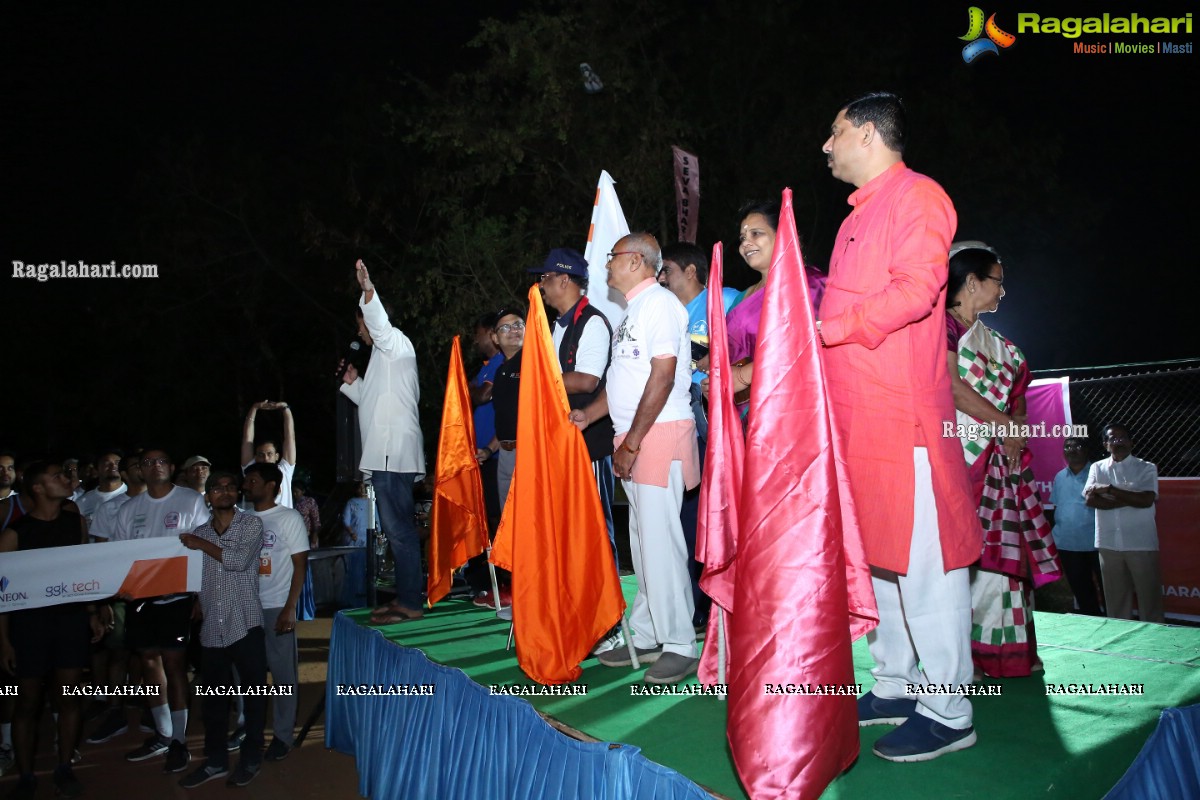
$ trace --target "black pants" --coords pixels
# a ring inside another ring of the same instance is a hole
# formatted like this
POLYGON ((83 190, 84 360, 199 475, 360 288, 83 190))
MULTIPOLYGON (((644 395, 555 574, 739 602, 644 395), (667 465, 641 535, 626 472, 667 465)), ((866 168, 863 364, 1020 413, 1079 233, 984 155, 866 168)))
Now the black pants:
POLYGON ((1103 597, 1103 585, 1098 551, 1071 551, 1059 549, 1059 554, 1066 577, 1079 608, 1080 613, 1095 616, 1104 616, 1098 597, 1103 597))
MULTIPOLYGON (((481 465, 481 474, 484 491, 486 512, 488 517, 489 536, 494 539, 500 517, 500 506, 497 483, 497 475, 498 457, 492 457, 481 465)), ((476 593, 491 590, 490 574, 487 568, 487 554, 483 553, 470 559, 464 572, 464 576, 472 590, 476 593)), ((498 569, 498 575, 504 572, 498 569)))
MULTIPOLYGON (((232 675, 232 667, 236 665, 242 686, 259 687, 266 685, 267 664, 264 631, 261 626, 249 630, 245 636, 233 644, 223 648, 203 647, 202 652, 202 675, 205 687, 225 687, 235 685, 232 675)), ((228 719, 231 696, 205 696, 202 703, 202 713, 205 729, 204 752, 210 766, 228 767, 228 719)), ((240 749, 243 765, 261 764, 264 741, 265 717, 267 699, 263 696, 247 696, 244 700, 244 707, 246 735, 240 749)))

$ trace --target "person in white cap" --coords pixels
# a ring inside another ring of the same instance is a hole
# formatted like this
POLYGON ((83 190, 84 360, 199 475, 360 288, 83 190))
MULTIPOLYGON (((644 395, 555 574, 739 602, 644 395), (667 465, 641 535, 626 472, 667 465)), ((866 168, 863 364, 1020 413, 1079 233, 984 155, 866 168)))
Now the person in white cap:
POLYGON ((202 494, 206 491, 205 487, 211 470, 211 463, 206 457, 195 455, 185 461, 182 470, 185 476, 186 486, 202 494))

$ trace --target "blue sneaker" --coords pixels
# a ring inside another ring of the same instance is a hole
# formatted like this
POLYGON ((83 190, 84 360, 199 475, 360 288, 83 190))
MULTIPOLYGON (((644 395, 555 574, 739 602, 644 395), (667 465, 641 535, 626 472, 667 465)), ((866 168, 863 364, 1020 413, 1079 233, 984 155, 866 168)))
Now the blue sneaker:
POLYGON ((911 699, 890 699, 880 698, 869 691, 857 700, 858 716, 858 723, 860 727, 876 725, 902 725, 915 713, 917 702, 911 699))
POLYGON ((883 759, 895 762, 919 762, 932 760, 944 754, 969 748, 978 741, 972 726, 961 730, 951 728, 919 714, 913 714, 906 722, 877 741, 872 752, 883 759))

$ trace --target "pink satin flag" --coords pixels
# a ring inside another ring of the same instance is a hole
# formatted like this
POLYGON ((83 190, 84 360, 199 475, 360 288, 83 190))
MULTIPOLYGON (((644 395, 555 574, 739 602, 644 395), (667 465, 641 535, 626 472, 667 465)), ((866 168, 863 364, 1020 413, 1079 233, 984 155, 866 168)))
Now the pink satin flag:
POLYGON ((705 468, 700 490, 696 550, 696 559, 705 565, 699 585, 720 609, 710 614, 698 675, 700 684, 709 685, 720 683, 720 617, 724 614, 726 638, 734 593, 734 559, 737 551, 739 498, 742 482, 745 442, 740 416, 734 403, 723 301, 723 264, 722 245, 718 242, 713 248, 707 294, 710 362, 709 428, 705 457, 705 468))
POLYGON ((825 390, 821 356, 794 219, 791 190, 785 188, 772 266, 767 282, 755 358, 742 490, 730 643, 728 737, 739 777, 752 798, 816 798, 858 756, 859 746, 851 639, 871 629, 878 620, 865 555, 833 433, 831 410, 825 390), (845 695, 768 694, 765 687, 782 684, 848 687, 845 695))

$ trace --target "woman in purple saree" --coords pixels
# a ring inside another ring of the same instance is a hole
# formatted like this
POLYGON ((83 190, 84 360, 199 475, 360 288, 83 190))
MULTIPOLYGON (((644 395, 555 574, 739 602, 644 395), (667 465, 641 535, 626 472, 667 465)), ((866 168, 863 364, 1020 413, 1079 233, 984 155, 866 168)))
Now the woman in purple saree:
MULTIPOLYGON (((740 293, 725 316, 729 345, 729 353, 736 401, 744 419, 748 409, 749 389, 753 376, 753 363, 763 302, 766 279, 774 259, 773 254, 780 209, 779 202, 766 202, 745 205, 739 212, 742 221, 739 229, 738 252, 750 267, 760 274, 760 280, 740 293)), ((810 298, 815 316, 825 287, 826 275, 806 265, 805 269, 810 298)))

